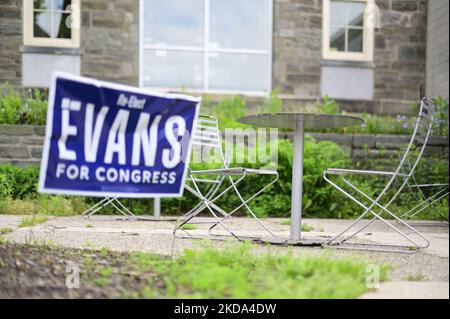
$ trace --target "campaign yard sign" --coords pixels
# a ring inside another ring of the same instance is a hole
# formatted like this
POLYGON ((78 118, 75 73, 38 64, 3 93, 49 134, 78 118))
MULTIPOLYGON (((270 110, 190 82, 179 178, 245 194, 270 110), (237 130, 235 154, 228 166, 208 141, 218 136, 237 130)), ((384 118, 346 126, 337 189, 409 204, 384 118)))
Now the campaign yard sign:
POLYGON ((182 95, 151 93, 145 90, 61 73, 54 73, 50 90, 45 141, 40 172, 39 191, 43 193, 87 196, 140 198, 149 197, 174 197, 182 195, 186 172, 190 155, 194 124, 198 116, 200 99, 182 95))

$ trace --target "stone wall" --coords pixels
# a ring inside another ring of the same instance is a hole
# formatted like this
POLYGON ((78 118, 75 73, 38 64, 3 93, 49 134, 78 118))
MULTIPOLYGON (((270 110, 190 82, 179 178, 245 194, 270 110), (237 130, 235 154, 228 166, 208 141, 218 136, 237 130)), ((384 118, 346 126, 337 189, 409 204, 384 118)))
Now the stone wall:
MULTIPOLYGON (((381 27, 375 34, 374 64, 360 63, 337 62, 338 67, 356 68, 374 68, 374 98, 370 101, 357 101, 343 100, 339 101, 346 110, 359 112, 364 111, 381 114, 397 114, 410 112, 410 105, 418 100, 425 84, 427 0, 375 0, 381 11, 381 27)), ((307 104, 321 97, 322 37, 322 0, 275 0, 274 13, 274 52, 273 87, 278 88, 287 105, 293 108, 307 104)))
POLYGON ((88 0, 83 0, 81 6, 81 53, 82 57, 81 70, 82 75, 109 81, 118 82, 131 85, 138 85, 139 51, 139 1, 133 0, 112 0, 108 1, 88 0))
MULTIPOLYGON (((320 133, 311 134, 317 141, 331 141, 336 143, 343 147, 351 157, 354 160, 360 161, 366 159, 387 160, 398 159, 399 150, 410 142, 411 137, 402 135, 386 135, 342 134, 320 133)), ((449 155, 449 142, 448 137, 432 137, 424 153, 425 156, 448 157, 449 155)), ((283 133, 281 137, 292 139, 292 133, 283 133)))
POLYGON ((0 125, 0 164, 5 163, 12 163, 19 166, 26 166, 30 164, 35 164, 39 163, 42 153, 42 149, 45 132, 45 127, 41 126, 11 125, 0 125))
POLYGON ((375 48, 374 52, 375 72, 375 83, 374 108, 379 109, 379 113, 386 114, 386 113, 397 114, 409 109, 410 105, 418 100, 424 92, 425 86, 426 46, 427 6, 427 0, 376 0, 376 4, 381 8, 381 28, 375 33, 375 48))
POLYGON ((322 0, 274 0, 273 53, 273 87, 279 89, 281 94, 287 99, 291 98, 298 99, 316 99, 320 97, 320 82, 322 47, 322 0))
POLYGON ((428 23, 427 62, 427 95, 431 97, 440 96, 448 100, 449 96, 449 0, 434 0, 429 2, 428 14, 429 16, 428 23))
POLYGON ((21 87, 21 56, 20 47, 22 44, 22 31, 21 8, 22 0, 0 0, 0 84, 6 81, 17 87, 21 87))
MULTIPOLYGON (((12 163, 16 165, 23 166, 39 163, 41 156, 45 130, 43 126, 0 125, 0 163, 12 163)), ((391 161, 393 158, 397 159, 398 155, 397 150, 401 147, 409 142, 409 136, 369 135, 362 135, 317 133, 311 135, 318 141, 332 141, 342 146, 355 161, 362 161, 365 159, 371 159, 391 161)), ((425 155, 430 156, 449 157, 449 140, 445 137, 433 137, 430 142, 425 155)), ((280 132, 280 137, 292 139, 292 133, 288 132, 280 132)))

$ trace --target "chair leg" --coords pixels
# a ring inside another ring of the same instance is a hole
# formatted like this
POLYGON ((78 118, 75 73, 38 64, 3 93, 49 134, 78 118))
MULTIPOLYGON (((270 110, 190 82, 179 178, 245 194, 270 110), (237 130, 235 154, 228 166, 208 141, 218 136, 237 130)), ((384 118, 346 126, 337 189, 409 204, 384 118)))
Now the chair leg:
POLYGON ((420 248, 424 248, 428 247, 430 243, 429 240, 405 223, 403 223, 404 225, 422 238, 426 242, 426 246, 421 246, 410 237, 390 223, 371 209, 377 205, 382 207, 382 209, 387 211, 391 215, 397 219, 397 217, 377 202, 366 195, 373 203, 368 207, 346 191, 333 182, 324 174, 325 180, 338 190, 356 203, 364 209, 364 213, 354 221, 343 231, 326 242, 322 247, 328 247, 352 249, 359 249, 383 251, 411 253, 415 252, 420 248), (414 246, 376 244, 352 244, 348 243, 349 247, 344 247, 343 245, 369 226, 375 219, 378 219, 384 223, 403 237, 414 246), (369 221, 367 225, 345 238, 341 237, 350 230, 360 223, 363 218, 369 213, 375 216, 373 219, 369 221), (341 241, 337 241, 340 237, 341 241), (371 248, 373 247, 381 247, 379 248, 371 248))
MULTIPOLYGON (((275 183, 278 179, 278 174, 275 179, 274 179, 268 184, 264 187, 258 191, 252 196, 246 200, 244 200, 244 199, 237 188, 236 184, 234 184, 234 182, 230 176, 230 179, 232 184, 235 191, 241 202, 241 204, 232 211, 222 218, 222 221, 230 217, 242 207, 244 206, 250 214, 265 231, 269 233, 272 237, 276 238, 276 236, 272 232, 254 213, 248 205, 248 203, 275 183)), ((212 231, 217 225, 210 226, 209 233, 213 235, 212 231)))
MULTIPOLYGON (((203 203, 203 204, 210 212, 216 220, 216 223, 221 225, 229 234, 238 240, 240 240, 229 228, 228 226, 224 224, 214 211, 216 209, 223 214, 227 213, 222 210, 218 206, 214 204, 214 201, 221 197, 225 193, 232 187, 229 187, 220 194, 215 197, 214 199, 210 200, 203 196, 203 195, 199 189, 197 183, 193 179, 194 190, 190 187, 186 186, 186 189, 199 198, 203 203)), ((201 207, 195 211, 185 220, 181 224, 177 225, 173 233, 178 238, 177 231, 186 224, 196 216, 205 208, 201 207)), ((242 176, 239 180, 239 183, 243 178, 242 176)))
MULTIPOLYGON (((223 182, 223 178, 221 178, 219 183, 215 185, 208 190, 207 194, 205 194, 205 198, 206 198, 209 200, 211 200, 215 195, 219 189, 223 182)), ((202 207, 202 210, 206 209, 206 207, 203 203, 201 200, 199 203, 181 217, 184 219, 187 218, 191 213, 202 207)), ((219 213, 223 215, 224 216, 227 214, 223 214, 222 212, 219 213)))
MULTIPOLYGON (((344 178, 344 182, 355 191, 371 202, 371 203, 379 208, 386 213, 393 217, 396 222, 404 226, 419 237, 426 242, 426 246, 417 245, 421 248, 425 248, 429 247, 430 243, 428 239, 422 234, 408 224, 388 209, 387 210, 387 206, 388 205, 384 206, 375 201, 363 192, 350 182, 344 178)), ((397 229, 391 224, 385 220, 378 214, 373 213, 374 216, 365 227, 361 228, 357 233, 353 234, 356 235, 368 227, 377 219, 379 219, 386 223, 404 237, 408 240, 411 241, 408 236, 407 236, 402 232, 397 229)), ((390 204, 393 202, 391 201, 388 203, 390 204)), ((412 242, 416 245, 415 241, 412 242)), ((356 202, 358 201, 355 201, 353 197, 352 199, 356 202)))
POLYGON ((427 208, 431 206, 435 203, 438 202, 447 196, 448 196, 449 192, 447 192, 444 194, 440 196, 439 195, 446 191, 443 189, 439 191, 439 192, 432 196, 428 198, 413 208, 406 212, 399 217, 402 219, 407 220, 412 218, 427 208), (436 197, 439 196, 438 198, 433 199, 431 198, 436 197))

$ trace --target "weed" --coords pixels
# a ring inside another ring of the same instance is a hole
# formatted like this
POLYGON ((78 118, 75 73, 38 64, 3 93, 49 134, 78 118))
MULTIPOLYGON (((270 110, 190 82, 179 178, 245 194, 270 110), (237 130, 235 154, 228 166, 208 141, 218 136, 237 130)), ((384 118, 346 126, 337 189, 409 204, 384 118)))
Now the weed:
POLYGON ((0 230, 0 234, 5 235, 5 234, 9 234, 9 233, 13 232, 13 229, 9 228, 1 228, 0 230))
POLYGON ((19 225, 19 227, 23 228, 24 227, 31 227, 40 224, 44 223, 48 220, 48 216, 33 215, 29 217, 23 217, 19 225))
POLYGON ((408 276, 407 274, 406 280, 412 282, 417 282, 422 281, 427 278, 426 277, 426 276, 422 274, 409 274, 408 276))
POLYGON ((184 224, 181 228, 181 229, 186 230, 193 230, 197 229, 197 226, 193 224, 184 224))

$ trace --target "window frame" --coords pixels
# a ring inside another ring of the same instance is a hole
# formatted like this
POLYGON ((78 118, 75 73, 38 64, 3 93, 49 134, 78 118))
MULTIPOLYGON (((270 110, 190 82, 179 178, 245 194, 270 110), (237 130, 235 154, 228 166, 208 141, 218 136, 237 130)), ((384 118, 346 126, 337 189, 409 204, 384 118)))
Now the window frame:
POLYGON ((170 91, 185 90, 193 93, 206 94, 239 94, 251 96, 268 96, 272 90, 273 46, 273 23, 274 7, 273 0, 265 0, 269 2, 268 32, 268 46, 267 50, 216 48, 210 46, 210 0, 204 0, 205 4, 204 13, 204 36, 205 40, 203 46, 189 46, 167 45, 154 45, 144 44, 144 4, 145 0, 139 0, 139 86, 142 88, 154 89, 168 92, 170 91), (204 54, 203 87, 202 89, 188 87, 184 88, 149 86, 144 86, 144 54, 145 50, 164 50, 170 52, 200 52, 204 54), (241 54, 260 55, 267 56, 268 61, 266 73, 267 91, 230 90, 224 89, 210 89, 209 83, 210 55, 215 53, 222 54, 241 54))
POLYGON ((34 37, 34 21, 33 17, 34 11, 34 5, 33 0, 23 0, 23 44, 26 46, 51 47, 64 48, 80 48, 80 0, 72 0, 72 5, 75 9, 72 13, 72 18, 71 39, 46 38, 34 37))
MULTIPOLYGON (((368 25, 368 19, 364 18, 363 35, 363 52, 360 53, 356 52, 352 52, 334 51, 330 50, 330 39, 331 17, 330 13, 331 9, 331 0, 323 0, 323 23, 322 38, 323 36, 322 51, 323 59, 328 60, 350 61, 363 62, 372 62, 374 53, 374 27, 368 25)), ((341 0, 347 2, 366 3, 365 16, 367 15, 367 9, 375 4, 373 0, 341 0)))

